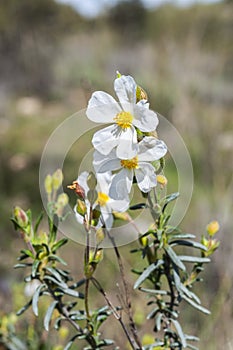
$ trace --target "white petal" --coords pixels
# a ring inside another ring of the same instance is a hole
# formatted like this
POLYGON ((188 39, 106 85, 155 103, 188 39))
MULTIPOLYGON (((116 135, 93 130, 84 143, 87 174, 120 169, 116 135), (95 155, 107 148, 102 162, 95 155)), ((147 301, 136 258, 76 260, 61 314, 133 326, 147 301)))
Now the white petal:
POLYGON ((161 158, 165 155, 167 151, 167 147, 165 143, 163 141, 159 140, 154 137, 144 137, 142 141, 137 145, 139 145, 138 160, 141 161, 152 161, 157 160, 161 158))
POLYGON ((121 159, 131 159, 135 157, 137 153, 138 149, 137 139, 137 135, 136 131, 134 127, 130 127, 123 130, 119 136, 118 147, 117 145, 116 153, 117 157, 121 159))
POLYGON ((113 224, 113 216, 111 210, 112 209, 110 209, 106 206, 104 207, 102 207, 101 210, 102 217, 106 228, 109 229, 111 229, 113 224))
POLYGON ((136 104, 136 90, 137 86, 135 81, 134 80, 131 76, 126 76, 122 75, 122 76, 116 79, 114 83, 114 88, 120 102, 121 103, 129 102, 134 104, 135 102, 136 104))
POLYGON ((157 115, 154 111, 150 110, 145 106, 143 106, 139 104, 138 104, 134 106, 134 114, 133 124, 143 132, 147 132, 155 130, 159 122, 157 115))
POLYGON ((128 200, 128 195, 130 192, 132 186, 133 176, 133 171, 127 170, 128 169, 123 169, 113 177, 112 183, 110 187, 109 194, 110 197, 116 200, 128 200))
POLYGON ((93 164, 94 168, 97 173, 103 173, 116 170, 121 168, 121 164, 119 159, 116 156, 116 152, 114 148, 106 157, 97 151, 94 152, 93 159, 93 164))
POLYGON ((146 193, 150 191, 153 187, 155 187, 157 183, 156 178, 156 176, 154 168, 151 164, 141 162, 139 168, 135 170, 135 174, 137 182, 138 185, 141 191, 146 193))
POLYGON ((111 183, 112 178, 112 174, 109 172, 103 172, 105 173, 100 173, 96 174, 97 182, 98 182, 97 186, 97 190, 100 192, 102 192, 108 194, 110 185, 111 183))
POLYGON ((113 211, 121 212, 125 212, 129 207, 129 198, 128 198, 124 200, 116 200, 110 199, 109 201, 109 205, 113 211))
POLYGON ((105 155, 109 154, 112 149, 117 145, 119 141, 117 137, 118 126, 116 125, 111 125, 98 131, 93 135, 92 142, 93 145, 96 150, 105 155))
POLYGON ((89 119, 95 122, 106 123, 114 122, 113 121, 113 119, 121 110, 120 106, 115 100, 112 96, 102 91, 98 91, 93 93, 89 101, 87 108, 86 114, 89 119))
POLYGON ((89 189, 87 185, 87 178, 89 174, 87 171, 82 172, 79 176, 78 175, 77 181, 80 186, 84 188, 85 192, 86 194, 89 189))

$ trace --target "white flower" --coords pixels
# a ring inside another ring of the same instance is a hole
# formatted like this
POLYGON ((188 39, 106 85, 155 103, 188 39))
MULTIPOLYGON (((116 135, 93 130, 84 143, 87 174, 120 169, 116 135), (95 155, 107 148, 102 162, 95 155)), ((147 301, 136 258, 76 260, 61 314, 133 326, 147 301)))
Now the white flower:
POLYGON ((127 198, 132 186, 134 175, 141 191, 147 193, 157 184, 156 175, 154 167, 149 162, 157 160, 163 157, 167 153, 167 148, 164 142, 153 137, 144 137, 142 141, 138 143, 139 149, 136 156, 129 160, 123 160, 118 157, 115 148, 106 156, 104 156, 95 150, 93 163, 96 173, 103 173, 107 171, 119 171, 114 176, 109 191, 110 196, 115 199, 122 199, 127 198))
MULTIPOLYGON (((109 196, 109 189, 112 181, 112 177, 111 173, 107 172, 103 174, 96 174, 97 182, 97 188, 96 188, 98 195, 97 201, 94 205, 93 209, 99 206, 101 212, 101 216, 97 227, 105 225, 106 228, 110 229, 113 224, 113 218, 112 211, 122 212, 126 211, 129 207, 129 203, 128 199, 121 200, 117 200, 113 199, 109 196)), ((87 183, 88 172, 84 172, 80 174, 77 180, 79 185, 83 187, 86 194, 89 189, 87 183)), ((83 217, 77 212, 75 207, 75 212, 77 220, 83 225, 83 217)), ((87 209, 87 215, 89 215, 90 204, 87 198, 85 202, 87 209)))
POLYGON ((119 159, 132 159, 137 153, 138 149, 136 127, 143 132, 149 132, 155 130, 158 124, 158 119, 156 113, 150 110, 146 100, 142 100, 136 103, 136 94, 137 84, 131 76, 121 76, 114 81, 114 88, 119 101, 117 103, 114 98, 105 92, 101 91, 94 92, 88 104, 86 115, 89 119, 95 122, 102 123, 115 123, 97 132, 93 136, 92 142, 95 149, 104 155, 108 155, 115 146, 116 148, 116 154, 119 159))

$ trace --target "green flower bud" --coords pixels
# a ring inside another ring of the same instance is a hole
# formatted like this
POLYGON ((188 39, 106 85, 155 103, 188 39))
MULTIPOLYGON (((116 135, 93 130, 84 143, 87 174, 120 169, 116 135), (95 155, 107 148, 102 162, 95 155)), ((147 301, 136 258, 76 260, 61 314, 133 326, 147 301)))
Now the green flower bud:
POLYGON ((13 216, 14 214, 14 218, 19 227, 23 228, 21 229, 26 229, 28 227, 29 223, 29 219, 25 211, 19 207, 17 205, 14 209, 13 216))
POLYGON ((76 208, 77 213, 84 217, 86 215, 87 211, 86 205, 85 202, 79 199, 77 199, 77 203, 76 208))
POLYGON ((45 179, 44 184, 45 190, 48 195, 52 193, 52 181, 53 183, 52 176, 49 174, 48 174, 45 179))
POLYGON ((97 185, 97 180, 95 174, 92 172, 90 172, 87 178, 87 184, 90 190, 95 190, 95 189, 97 185))
POLYGON ((61 186, 63 180, 63 176, 62 171, 61 169, 58 169, 53 173, 52 178, 52 184, 53 188, 55 191, 59 189, 61 186))
POLYGON ((101 226, 98 230, 97 228, 96 235, 96 239, 97 245, 101 243, 104 239, 105 237, 105 233, 103 228, 101 226))
POLYGON ((63 208, 68 204, 69 200, 69 198, 67 194, 66 193, 63 193, 59 194, 57 201, 57 205, 60 206, 64 207, 63 208))

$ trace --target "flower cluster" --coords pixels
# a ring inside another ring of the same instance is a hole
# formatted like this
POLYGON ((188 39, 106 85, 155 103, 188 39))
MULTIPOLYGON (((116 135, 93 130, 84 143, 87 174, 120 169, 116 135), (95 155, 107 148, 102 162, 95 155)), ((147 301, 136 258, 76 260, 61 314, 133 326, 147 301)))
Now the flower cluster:
MULTIPOLYGON (((129 196, 133 183, 136 182, 139 188, 143 193, 147 193, 156 186, 157 182, 156 172, 153 162, 162 158, 167 153, 167 148, 164 142, 158 139, 154 135, 159 122, 156 113, 149 109, 149 105, 145 91, 139 87, 131 76, 118 75, 114 83, 114 89, 118 99, 118 102, 108 93, 101 91, 94 92, 89 101, 86 114, 90 120, 99 123, 111 124, 96 132, 93 137, 92 142, 95 149, 93 163, 96 174, 97 184, 97 196, 94 207, 99 206, 100 208, 102 224, 110 228, 113 222, 112 211, 117 211, 121 212, 127 210, 129 203, 129 196)), ((76 182, 83 187, 86 193, 88 190, 87 181, 88 173, 81 173, 76 182)), ((83 218, 80 218, 79 207, 76 207, 78 221, 83 222, 83 218)), ((91 205, 85 199, 85 210, 87 213, 91 205)))

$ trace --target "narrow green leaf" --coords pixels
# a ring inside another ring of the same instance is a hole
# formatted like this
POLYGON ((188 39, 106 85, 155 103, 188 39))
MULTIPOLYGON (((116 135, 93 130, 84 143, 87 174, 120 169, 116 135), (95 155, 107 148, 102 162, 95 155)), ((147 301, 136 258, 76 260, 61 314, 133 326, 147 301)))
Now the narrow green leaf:
POLYGON ((171 239, 194 239, 196 236, 193 234, 184 233, 183 235, 183 233, 177 234, 173 234, 172 232, 168 234, 170 240, 171 239))
POLYGON ((32 277, 36 277, 36 276, 38 269, 39 266, 41 262, 40 260, 35 260, 32 266, 32 277))
POLYGON ((179 257, 181 261, 183 261, 193 263, 207 263, 211 261, 211 259, 209 258, 204 257, 188 256, 182 256, 180 255, 179 257))
POLYGON ((62 290, 64 293, 65 294, 72 296, 77 298, 84 299, 84 297, 83 293, 81 293, 72 289, 68 288, 64 289, 62 287, 62 290))
POLYGON ((174 281, 177 289, 181 296, 182 298, 185 293, 187 297, 191 299, 193 299, 199 304, 201 303, 200 299, 182 283, 178 274, 174 271, 173 270, 174 281))
POLYGON ((166 295, 168 294, 168 291, 164 290, 159 290, 144 288, 140 287, 139 290, 145 292, 149 294, 166 295))
POLYGON ((49 331, 49 324, 54 310, 58 302, 59 301, 54 300, 50 305, 48 308, 44 318, 44 327, 46 331, 49 331))
POLYGON ((44 284, 42 284, 38 286, 33 296, 32 301, 32 308, 35 315, 38 316, 38 302, 40 294, 42 291, 44 287, 45 289, 46 285, 44 284))
POLYGON ((164 261, 162 260, 158 260, 157 262, 150 265, 146 268, 137 280, 134 285, 134 289, 136 289, 149 277, 151 273, 164 263, 164 261))
POLYGON ((20 251, 21 254, 26 255, 29 257, 33 258, 34 260, 34 254, 28 249, 24 249, 20 251))
POLYGON ((164 247, 165 250, 175 265, 180 268, 180 269, 184 271, 186 270, 185 266, 176 254, 172 248, 168 245, 164 247))
POLYGON ((62 277, 61 276, 58 271, 57 272, 54 268, 50 267, 46 267, 46 271, 50 272, 53 276, 54 277, 60 282, 63 283, 62 277))
POLYGON ((155 325, 156 323, 156 328, 158 332, 161 330, 161 323, 163 315, 162 313, 159 313, 156 318, 156 322, 155 325))
POLYGON ((68 343, 65 347, 64 350, 69 350, 71 347, 76 338, 77 338, 81 335, 80 334, 76 334, 68 343))
POLYGON ((171 194, 166 196, 165 199, 165 203, 168 203, 177 199, 179 196, 180 195, 179 192, 175 192, 177 193, 173 193, 171 194))
POLYGON ((44 212, 42 211, 37 218, 34 229, 35 233, 37 233, 38 228, 43 218, 44 212))
POLYGON ((147 319, 150 320, 148 319, 153 319, 158 311, 159 311, 159 308, 157 307, 155 308, 147 315, 147 319))
POLYGON ((143 209, 147 208, 149 206, 145 203, 140 203, 129 207, 130 210, 134 210, 143 209))
POLYGON ((67 288, 67 284, 62 281, 59 281, 55 278, 49 275, 45 275, 44 278, 44 280, 48 280, 52 282, 56 285, 60 287, 65 289, 67 288))
POLYGON ((32 266, 32 263, 21 263, 14 265, 15 270, 16 269, 19 268, 29 267, 27 266, 32 266))
POLYGON ((207 309, 198 304, 191 299, 186 296, 187 295, 182 295, 182 298, 185 300, 191 305, 198 310, 206 314, 210 314, 210 311, 207 309))
POLYGON ((54 254, 52 254, 49 256, 49 260, 52 261, 57 261, 62 264, 65 265, 67 265, 67 263, 60 257, 54 254))
POLYGON ((68 242, 68 239, 66 238, 64 238, 62 239, 57 242, 53 244, 52 248, 52 252, 55 253, 56 251, 57 250, 68 242))
POLYGON ((206 251, 207 249, 204 245, 199 242, 192 241, 180 240, 175 240, 171 242, 172 247, 173 246, 177 245, 193 247, 199 249, 206 251))
POLYGON ((185 336, 186 340, 193 341, 198 341, 201 340, 197 337, 192 335, 189 335, 185 334, 185 336))
POLYGON ((32 304, 32 300, 31 300, 26 304, 21 308, 21 309, 17 311, 16 315, 19 316, 25 312, 31 305, 32 304))
POLYGON ((186 343, 186 339, 181 326, 179 322, 177 320, 171 319, 171 321, 175 327, 178 335, 179 335, 181 342, 183 347, 185 348, 187 344, 186 343))

